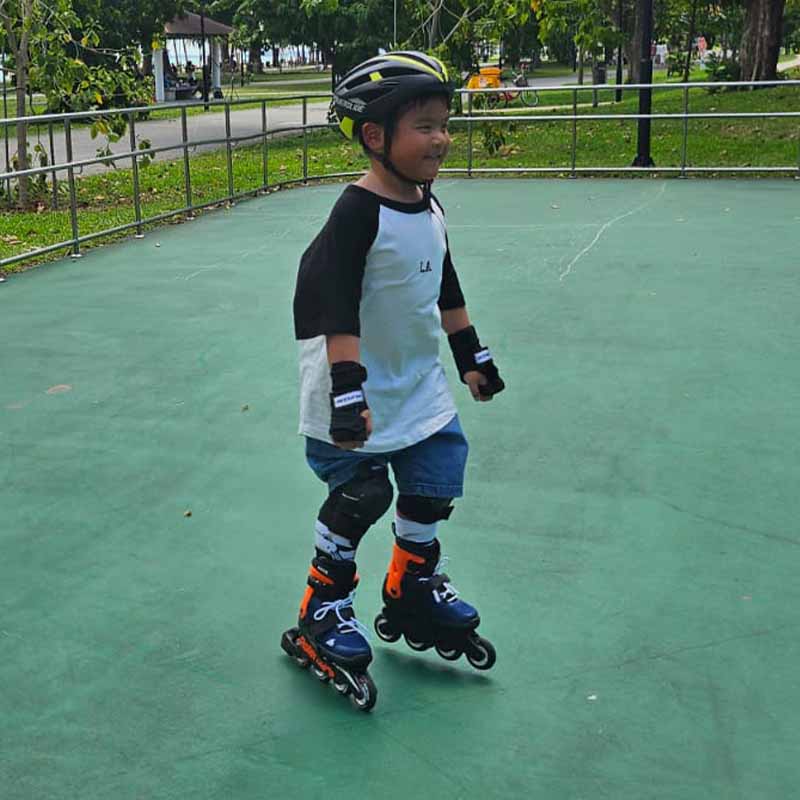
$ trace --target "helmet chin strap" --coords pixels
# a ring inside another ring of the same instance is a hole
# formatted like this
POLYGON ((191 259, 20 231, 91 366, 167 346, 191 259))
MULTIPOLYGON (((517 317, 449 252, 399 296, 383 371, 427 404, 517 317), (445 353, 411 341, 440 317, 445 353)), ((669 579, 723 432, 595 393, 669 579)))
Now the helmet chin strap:
POLYGON ((388 154, 391 148, 391 134, 386 132, 384 140, 384 152, 380 154, 380 161, 384 167, 403 182, 408 185, 421 188, 423 192, 423 199, 428 207, 430 206, 431 190, 432 181, 420 181, 412 179, 398 170, 391 160, 388 154))
POLYGON ((428 180, 424 181, 415 180, 410 178, 397 169, 388 156, 382 154, 381 162, 384 167, 403 182, 409 185, 421 188, 423 192, 423 198, 427 205, 430 205, 431 189, 432 181, 428 180))

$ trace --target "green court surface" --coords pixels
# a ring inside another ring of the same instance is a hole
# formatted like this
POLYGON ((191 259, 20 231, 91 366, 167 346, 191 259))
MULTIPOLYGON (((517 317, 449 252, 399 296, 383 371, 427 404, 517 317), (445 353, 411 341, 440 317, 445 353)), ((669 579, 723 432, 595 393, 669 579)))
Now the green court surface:
MULTIPOLYGON (((800 716, 800 461, 800 184, 792 182, 444 180, 436 188, 448 212, 451 246, 473 319, 509 386, 493 404, 474 404, 456 383, 462 422, 471 443, 466 494, 440 532, 454 586, 482 612, 481 631, 498 649, 497 665, 486 673, 373 639, 378 706, 367 716, 291 662, 279 648, 280 633, 295 622, 324 487, 307 468, 296 432, 297 377, 290 304, 299 257, 342 188, 332 185, 283 192, 13 277, 0 287, 0 794, 3 800, 199 798, 473 798, 754 800, 794 798, 800 785, 797 721, 800 716)), ((388 514, 362 542, 356 610, 371 627, 391 546, 388 514)))

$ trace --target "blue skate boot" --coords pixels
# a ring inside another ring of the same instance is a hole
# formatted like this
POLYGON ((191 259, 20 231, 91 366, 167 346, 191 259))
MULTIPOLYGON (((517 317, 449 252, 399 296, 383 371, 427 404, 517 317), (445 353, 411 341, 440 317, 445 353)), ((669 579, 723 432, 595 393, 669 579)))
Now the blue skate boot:
POLYGON ((354 617, 353 600, 358 580, 355 563, 351 561, 336 561, 320 554, 313 559, 308 578, 308 585, 301 604, 298 625, 284 632, 281 642, 282 649, 302 668, 310 667, 313 674, 322 682, 329 682, 341 695, 349 695, 354 705, 362 711, 370 711, 377 700, 377 690, 367 670, 373 654, 366 638, 366 628, 354 617))
POLYGON ((386 642, 396 642, 402 634, 411 650, 422 651, 434 647, 439 655, 446 660, 455 661, 464 653, 471 665, 480 670, 488 670, 494 665, 496 658, 495 650, 491 643, 475 633, 481 618, 474 607, 460 599, 447 574, 441 572, 447 559, 441 558, 440 545, 436 539, 430 544, 423 545, 396 538, 392 558, 383 586, 384 607, 375 620, 375 629, 379 637, 386 642))

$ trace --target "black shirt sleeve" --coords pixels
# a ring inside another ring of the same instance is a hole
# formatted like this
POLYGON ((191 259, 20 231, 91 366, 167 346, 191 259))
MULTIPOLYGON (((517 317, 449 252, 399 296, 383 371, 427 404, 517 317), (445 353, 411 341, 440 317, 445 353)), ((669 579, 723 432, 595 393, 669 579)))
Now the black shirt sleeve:
POLYGON ((438 304, 440 310, 450 310, 463 307, 466 305, 464 297, 460 287, 459 280, 451 259, 449 241, 444 260, 443 267, 442 284, 438 304))
MULTIPOLYGON (((444 259, 443 266, 442 282, 438 304, 440 310, 450 310, 463 307, 466 305, 455 268, 452 261, 449 245, 449 240, 446 235, 447 244, 447 248, 444 259)), ((437 197, 432 196, 432 199, 442 212, 444 217, 444 210, 437 197)))
POLYGON ((366 258, 377 234, 379 211, 379 205, 370 194, 348 186, 336 203, 325 225, 306 250, 301 259, 294 297, 294 314, 295 334, 297 339, 307 339, 322 335, 348 334, 360 337, 359 311, 366 258))

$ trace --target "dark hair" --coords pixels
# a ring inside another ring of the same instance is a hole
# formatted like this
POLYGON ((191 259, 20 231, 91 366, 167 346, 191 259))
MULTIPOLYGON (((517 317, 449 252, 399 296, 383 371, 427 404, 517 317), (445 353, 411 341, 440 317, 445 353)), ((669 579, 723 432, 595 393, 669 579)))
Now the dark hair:
MULTIPOLYGON (((404 103, 391 111, 389 115, 381 121, 373 121, 377 124, 382 125, 384 132, 385 151, 390 150, 391 142, 399 120, 405 113, 414 108, 418 108, 433 97, 437 97, 445 101, 449 112, 451 108, 451 96, 445 92, 439 93, 433 92, 419 95, 404 103)), ((366 157, 382 159, 383 155, 376 153, 368 148, 363 139, 362 130, 363 125, 359 125, 357 136, 366 157)))

